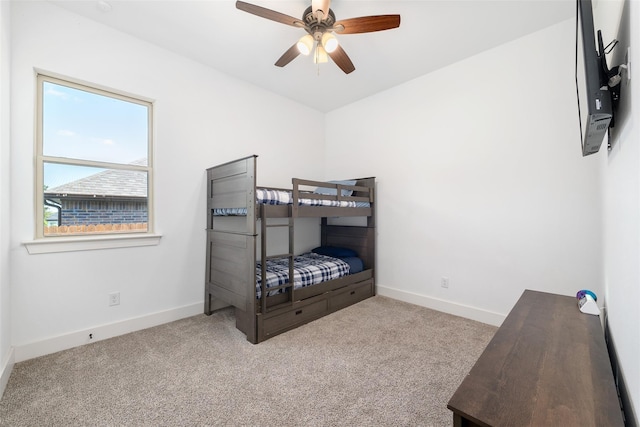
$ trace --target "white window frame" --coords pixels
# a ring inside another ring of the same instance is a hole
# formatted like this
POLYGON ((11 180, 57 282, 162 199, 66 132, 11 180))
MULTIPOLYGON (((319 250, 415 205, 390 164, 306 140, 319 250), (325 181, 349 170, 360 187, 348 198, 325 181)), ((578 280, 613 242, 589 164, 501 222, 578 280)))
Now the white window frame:
POLYGON ((64 77, 55 76, 47 73, 36 72, 36 130, 35 201, 35 237, 33 241, 25 242, 28 252, 34 254, 39 253, 58 252, 138 246, 158 245, 160 236, 155 233, 153 185, 153 143, 154 139, 153 124, 153 101, 118 91, 64 77), (142 105, 148 108, 148 148, 147 165, 131 165, 62 157, 43 155, 43 89, 45 81, 92 93, 142 105), (53 163, 113 169, 147 172, 147 231, 124 231, 120 233, 110 233, 106 234, 96 233, 62 236, 44 236, 44 167, 44 163, 53 163))

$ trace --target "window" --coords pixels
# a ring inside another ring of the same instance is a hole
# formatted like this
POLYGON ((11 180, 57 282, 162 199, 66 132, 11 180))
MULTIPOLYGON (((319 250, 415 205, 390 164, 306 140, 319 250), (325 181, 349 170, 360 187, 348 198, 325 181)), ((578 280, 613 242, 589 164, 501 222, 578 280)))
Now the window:
POLYGON ((36 189, 37 199, 36 238, 133 233, 152 233, 152 125, 152 103, 121 94, 40 74, 37 77, 37 146, 36 189))

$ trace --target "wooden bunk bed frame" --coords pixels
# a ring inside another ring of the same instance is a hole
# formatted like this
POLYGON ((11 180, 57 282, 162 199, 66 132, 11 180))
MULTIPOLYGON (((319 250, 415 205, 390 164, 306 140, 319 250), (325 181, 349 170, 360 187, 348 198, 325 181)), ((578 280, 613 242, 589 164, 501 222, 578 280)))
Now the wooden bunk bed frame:
POLYGON ((213 311, 230 305, 235 307, 236 327, 246 335, 248 341, 255 344, 375 295, 375 178, 357 179, 354 186, 292 178, 292 190, 293 203, 289 205, 277 205, 257 204, 256 185, 257 156, 253 155, 207 169, 207 234, 204 314, 210 315, 213 311), (295 289, 289 284, 281 286, 286 292, 268 297, 263 280, 261 298, 256 297, 256 271, 257 249, 261 259, 289 257, 290 277, 293 276, 294 241, 293 234, 295 217, 321 218, 321 245, 348 248, 356 251, 365 266, 363 271, 311 286, 295 289), (271 227, 286 227, 289 231, 289 250, 287 254, 269 255, 267 251, 267 229, 271 227), (300 198, 368 202, 369 207, 300 206, 297 202, 300 198), (327 217, 367 217, 366 226, 328 225, 327 217), (216 216, 213 211, 220 208, 246 208, 246 215, 232 217, 216 216), (303 190, 310 186, 336 188, 336 195, 317 194, 303 190), (269 223, 271 218, 289 218, 285 223, 281 220, 274 224, 269 223), (342 189, 353 190, 353 196, 344 196, 342 189), (259 249, 257 243, 258 235, 260 239, 259 249))

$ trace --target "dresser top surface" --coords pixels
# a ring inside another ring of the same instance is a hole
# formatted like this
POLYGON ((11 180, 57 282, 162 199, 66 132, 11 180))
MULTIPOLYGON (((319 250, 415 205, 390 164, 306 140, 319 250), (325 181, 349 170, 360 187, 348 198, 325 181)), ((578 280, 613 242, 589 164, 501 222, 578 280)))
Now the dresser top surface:
POLYGON ((448 406, 453 412, 480 425, 497 426, 554 426, 622 426, 623 422, 601 324, 598 316, 586 314, 579 311, 576 298, 535 291, 526 289, 474 366, 450 400, 448 406))

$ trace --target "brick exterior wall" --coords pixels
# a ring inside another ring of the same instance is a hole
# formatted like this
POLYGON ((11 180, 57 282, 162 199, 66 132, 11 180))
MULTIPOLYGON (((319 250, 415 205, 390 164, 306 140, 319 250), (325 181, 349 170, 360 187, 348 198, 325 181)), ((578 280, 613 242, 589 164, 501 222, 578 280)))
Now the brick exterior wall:
POLYGON ((63 225, 85 225, 108 224, 118 224, 147 223, 148 219, 147 203, 146 200, 142 201, 80 201, 62 200, 61 221, 63 225))

